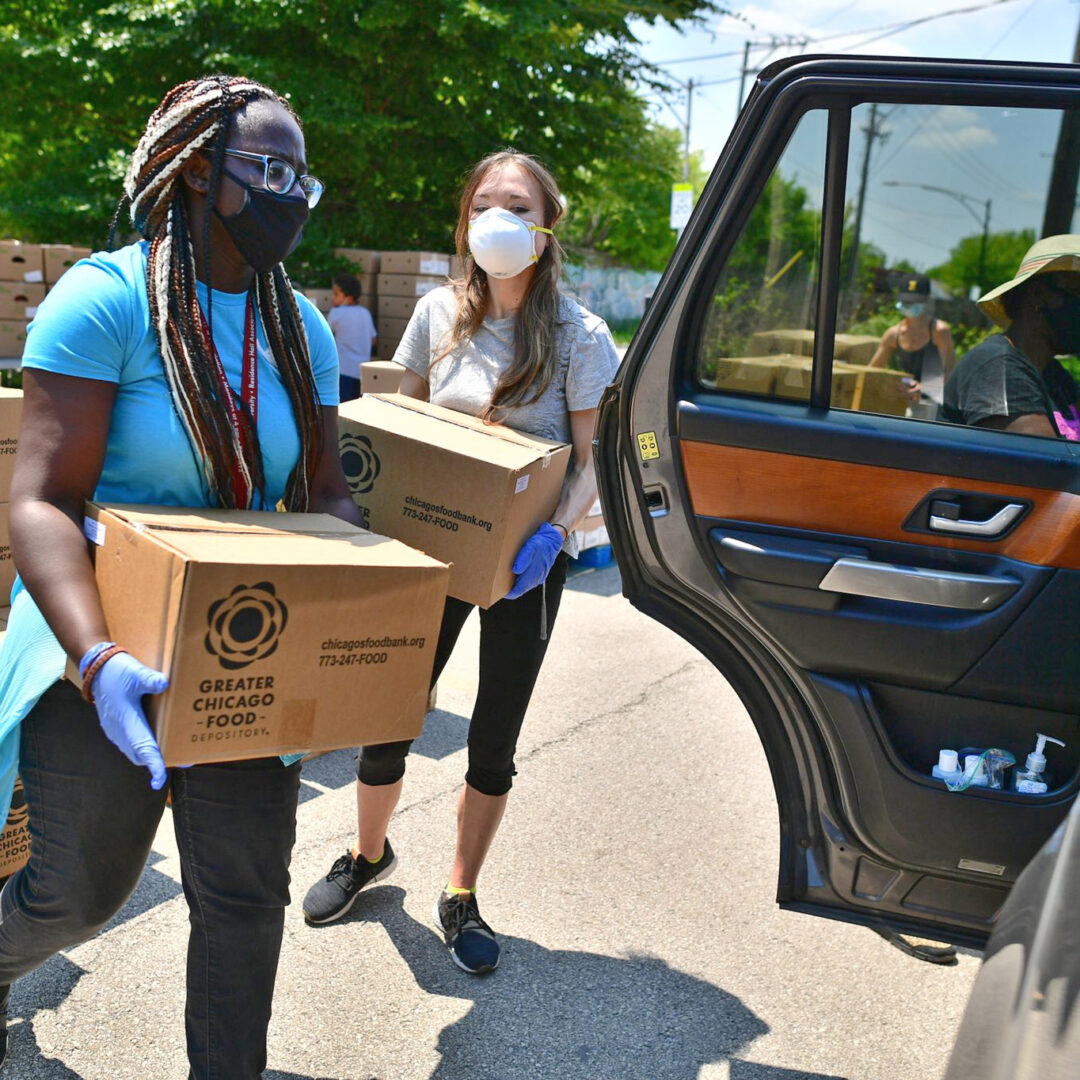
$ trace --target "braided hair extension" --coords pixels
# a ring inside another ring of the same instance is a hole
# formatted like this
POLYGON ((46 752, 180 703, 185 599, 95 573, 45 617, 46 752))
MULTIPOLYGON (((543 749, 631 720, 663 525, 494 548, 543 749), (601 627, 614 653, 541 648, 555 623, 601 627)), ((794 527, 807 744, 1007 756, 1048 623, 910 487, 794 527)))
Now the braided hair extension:
MULTIPOLYGON (((125 195, 114 216, 108 244, 111 249, 123 205, 129 203, 132 224, 149 243, 146 277, 150 314, 172 400, 200 468, 210 505, 243 509, 251 507, 255 494, 265 503, 265 477, 261 453, 252 418, 241 400, 236 402, 243 431, 233 429, 212 358, 212 302, 208 314, 209 338, 205 332, 196 289, 197 271, 188 210, 181 186, 182 170, 193 155, 205 149, 212 161, 204 239, 209 290, 209 231, 231 118, 253 100, 278 102, 296 119, 287 102, 265 86, 245 78, 216 75, 180 84, 169 91, 151 117, 134 153, 125 180, 125 195), (238 507, 232 479, 237 472, 246 480, 251 502, 238 507)), ((301 444, 300 457, 288 480, 283 501, 286 510, 308 510, 310 489, 322 442, 322 416, 302 317, 284 267, 280 265, 253 279, 252 296, 274 360, 289 396, 301 444)))

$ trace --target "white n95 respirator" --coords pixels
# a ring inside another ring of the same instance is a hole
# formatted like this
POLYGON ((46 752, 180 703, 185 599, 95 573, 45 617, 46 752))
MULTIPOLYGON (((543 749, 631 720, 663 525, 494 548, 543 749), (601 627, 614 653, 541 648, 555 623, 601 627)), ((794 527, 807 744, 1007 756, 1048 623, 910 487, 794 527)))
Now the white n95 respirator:
POLYGON ((539 260, 535 250, 535 232, 551 234, 552 230, 533 224, 500 207, 491 207, 469 222, 468 235, 470 251, 477 265, 492 277, 503 279, 515 277, 539 260))

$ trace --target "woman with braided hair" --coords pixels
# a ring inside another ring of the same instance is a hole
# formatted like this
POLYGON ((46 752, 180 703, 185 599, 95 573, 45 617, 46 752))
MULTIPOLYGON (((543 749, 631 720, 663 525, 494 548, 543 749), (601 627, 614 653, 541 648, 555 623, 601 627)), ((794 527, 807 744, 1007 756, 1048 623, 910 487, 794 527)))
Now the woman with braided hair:
POLYGON ((63 948, 89 938, 117 912, 137 884, 170 791, 190 922, 185 1020, 190 1077, 253 1080, 265 1070, 267 1027, 287 902, 300 766, 277 758, 166 769, 142 709, 142 695, 163 691, 168 681, 110 640, 82 531, 83 500, 190 506, 328 512, 359 523, 336 454, 337 361, 331 331, 311 304, 293 291, 281 263, 296 245, 323 185, 307 173, 304 139, 296 115, 276 93, 247 79, 214 75, 171 89, 152 116, 132 158, 124 186, 132 220, 143 241, 81 261, 53 288, 30 329, 24 359, 24 417, 11 503, 12 541, 18 570, 8 633, 0 657, 0 781, 22 775, 31 820, 31 859, 0 892, 0 993, 5 1051, 9 985, 63 948), (62 677, 67 659, 80 668, 84 694, 62 677))

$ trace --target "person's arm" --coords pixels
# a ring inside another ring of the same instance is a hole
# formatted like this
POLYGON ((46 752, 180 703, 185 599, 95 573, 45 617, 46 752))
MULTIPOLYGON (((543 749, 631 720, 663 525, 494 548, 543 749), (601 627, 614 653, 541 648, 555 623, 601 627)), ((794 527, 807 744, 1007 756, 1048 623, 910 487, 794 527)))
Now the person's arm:
POLYGON ((896 345, 898 329, 895 325, 886 330, 868 366, 873 367, 885 367, 896 345))
POLYGON ((423 401, 429 401, 429 385, 427 381, 411 369, 406 369, 402 377, 398 390, 399 394, 423 401))
POLYGON ((338 429, 337 408, 333 406, 322 406, 323 426, 323 442, 316 470, 312 479, 309 503, 309 512, 331 514, 363 528, 361 511, 352 498, 343 472, 338 443, 338 429))
POLYGON ((103 465, 112 410, 118 388, 113 383, 28 368, 23 370, 23 414, 11 495, 10 522, 14 563, 25 585, 67 654, 77 664, 91 646, 110 638, 83 531, 84 504, 93 494, 103 465))
POLYGON ((565 485, 561 499, 550 521, 552 525, 564 528, 568 534, 576 528, 588 514, 597 497, 597 486, 592 451, 592 441, 595 427, 596 409, 569 412, 573 450, 569 483, 565 485))
POLYGON ((937 330, 934 336, 934 342, 942 359, 945 379, 949 376, 955 366, 956 360, 954 348, 950 327, 946 322, 939 320, 937 324, 937 330))

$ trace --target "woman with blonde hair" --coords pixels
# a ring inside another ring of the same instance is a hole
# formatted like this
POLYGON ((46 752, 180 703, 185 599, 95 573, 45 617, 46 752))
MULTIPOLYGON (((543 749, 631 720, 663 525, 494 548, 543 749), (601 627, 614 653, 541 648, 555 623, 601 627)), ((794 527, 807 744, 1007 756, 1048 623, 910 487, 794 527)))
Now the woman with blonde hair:
MULTIPOLYGON (((418 304, 393 359, 407 367, 400 392, 552 440, 573 443, 572 462, 555 512, 524 545, 514 561, 515 584, 507 596, 480 613, 480 681, 468 735, 468 769, 457 812, 457 840, 448 880, 436 899, 435 920, 456 965, 475 975, 494 970, 499 961, 496 936, 479 914, 476 898, 477 879, 504 812, 512 782, 517 739, 557 614, 569 557, 577 554, 574 531, 596 499, 591 449, 596 407, 619 362, 605 323, 558 290, 563 260, 554 230, 563 213, 563 201, 552 175, 536 158, 507 149, 484 158, 471 170, 461 197, 455 240, 466 269, 462 278, 427 294, 418 304)), ((363 747, 357 765, 358 839, 306 896, 303 912, 310 923, 327 923, 347 914, 363 887, 388 877, 397 864, 386 833, 401 791, 409 742, 363 747)), ((437 681, 471 609, 469 603, 448 599, 432 679, 437 681)))

